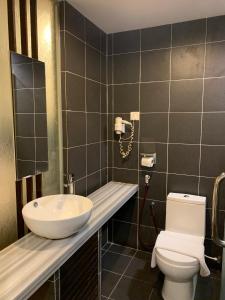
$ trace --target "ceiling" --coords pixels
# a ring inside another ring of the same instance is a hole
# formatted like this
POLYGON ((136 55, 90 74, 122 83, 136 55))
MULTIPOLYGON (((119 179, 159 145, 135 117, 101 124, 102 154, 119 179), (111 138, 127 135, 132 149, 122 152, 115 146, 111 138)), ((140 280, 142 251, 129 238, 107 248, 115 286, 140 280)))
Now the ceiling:
POLYGON ((221 15, 225 14, 225 0, 68 0, 72 5, 95 24, 107 33, 117 32, 141 28, 150 27, 167 24, 208 17, 221 15))

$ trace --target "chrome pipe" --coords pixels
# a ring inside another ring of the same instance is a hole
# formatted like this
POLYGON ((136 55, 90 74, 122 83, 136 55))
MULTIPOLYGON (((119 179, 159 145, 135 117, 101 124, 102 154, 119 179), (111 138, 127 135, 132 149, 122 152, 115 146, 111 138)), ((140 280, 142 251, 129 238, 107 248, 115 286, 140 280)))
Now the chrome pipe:
POLYGON ((218 231, 218 194, 219 192, 220 184, 225 178, 225 173, 221 173, 216 179, 214 185, 213 195, 212 206, 212 238, 213 240, 218 246, 225 247, 225 241, 221 239, 220 239, 218 231))

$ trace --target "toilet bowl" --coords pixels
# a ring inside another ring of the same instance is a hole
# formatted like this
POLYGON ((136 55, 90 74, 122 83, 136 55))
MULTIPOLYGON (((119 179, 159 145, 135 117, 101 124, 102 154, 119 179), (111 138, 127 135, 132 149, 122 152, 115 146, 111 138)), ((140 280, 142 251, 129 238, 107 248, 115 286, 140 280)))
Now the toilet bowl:
POLYGON ((193 300, 194 298, 197 279, 197 275, 200 269, 200 264, 195 255, 198 247, 204 247, 203 245, 205 233, 205 221, 206 199, 205 197, 177 193, 171 193, 167 196, 166 211, 166 224, 165 229, 166 235, 171 234, 176 236, 176 237, 172 248, 164 234, 164 241, 165 247, 155 247, 155 257, 156 263, 161 271, 165 276, 162 292, 162 296, 164 300, 193 300), (175 250, 174 247, 179 248, 180 252, 175 250), (190 249, 187 256, 186 249, 190 249), (165 239, 169 243, 165 245, 165 239), (180 246, 176 247, 176 242, 180 246))
POLYGON ((162 294, 164 300, 190 300, 194 299, 196 283, 197 281, 197 274, 199 270, 199 263, 197 259, 184 255, 174 252, 163 249, 156 249, 156 256, 157 264, 159 268, 165 276, 162 294))

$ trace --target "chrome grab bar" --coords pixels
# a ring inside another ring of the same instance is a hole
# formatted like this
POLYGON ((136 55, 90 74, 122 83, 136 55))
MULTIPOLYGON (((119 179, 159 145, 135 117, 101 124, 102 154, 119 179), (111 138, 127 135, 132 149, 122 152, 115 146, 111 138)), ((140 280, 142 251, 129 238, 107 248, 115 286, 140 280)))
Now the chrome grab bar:
POLYGON ((218 215, 218 194, 221 181, 223 181, 225 178, 225 173, 222 173, 217 177, 215 181, 213 193, 212 208, 212 238, 214 242, 218 245, 222 247, 225 247, 225 241, 220 239, 219 237, 218 228, 218 223, 217 219, 218 215))

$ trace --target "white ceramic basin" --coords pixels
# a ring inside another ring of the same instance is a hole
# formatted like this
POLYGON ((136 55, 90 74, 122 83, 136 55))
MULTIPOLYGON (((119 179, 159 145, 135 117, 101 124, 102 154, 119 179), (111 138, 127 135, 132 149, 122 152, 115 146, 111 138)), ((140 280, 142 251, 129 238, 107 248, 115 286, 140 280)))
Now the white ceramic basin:
POLYGON ((22 212, 25 223, 30 230, 37 235, 51 239, 59 239, 67 237, 79 231, 85 223, 87 223, 91 215, 93 204, 91 200, 85 197, 74 195, 66 195, 61 194, 57 195, 54 195, 42 197, 34 200, 26 204, 23 208, 22 212))

